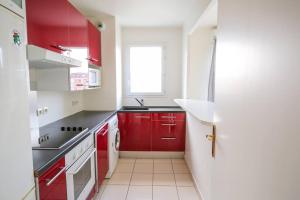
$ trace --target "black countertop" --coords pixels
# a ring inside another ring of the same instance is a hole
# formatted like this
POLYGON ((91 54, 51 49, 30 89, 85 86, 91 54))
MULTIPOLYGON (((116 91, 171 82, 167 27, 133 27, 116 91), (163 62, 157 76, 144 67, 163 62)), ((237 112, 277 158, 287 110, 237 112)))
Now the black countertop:
POLYGON ((118 112, 116 111, 82 111, 75 114, 62 119, 52 123, 40 128, 40 135, 48 134, 55 131, 59 131, 61 126, 81 126, 89 129, 89 131, 73 142, 58 150, 33 150, 33 161, 34 175, 37 177, 41 175, 44 172, 52 165, 69 151, 75 146, 92 133, 104 123, 112 116, 118 112))
POLYGON ((40 128, 40 135, 50 134, 54 132, 60 131, 60 127, 68 127, 68 126, 72 127, 74 126, 88 128, 89 130, 88 132, 64 147, 58 150, 33 150, 33 165, 35 178, 39 176, 58 160, 62 157, 74 147, 89 135, 91 134, 103 124, 108 121, 109 118, 118 112, 186 112, 182 108, 174 106, 148 106, 149 110, 123 110, 123 108, 117 111, 82 111, 75 114, 62 119, 47 125, 40 128))

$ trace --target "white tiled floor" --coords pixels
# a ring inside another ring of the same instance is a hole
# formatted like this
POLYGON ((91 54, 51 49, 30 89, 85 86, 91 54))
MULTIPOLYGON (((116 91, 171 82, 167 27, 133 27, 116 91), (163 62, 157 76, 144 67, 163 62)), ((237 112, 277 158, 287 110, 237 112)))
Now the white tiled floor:
POLYGON ((95 199, 98 200, 167 200, 165 199, 174 200, 201 200, 195 188, 189 171, 183 159, 125 159, 120 159, 116 170, 111 179, 105 181, 99 193, 95 199))

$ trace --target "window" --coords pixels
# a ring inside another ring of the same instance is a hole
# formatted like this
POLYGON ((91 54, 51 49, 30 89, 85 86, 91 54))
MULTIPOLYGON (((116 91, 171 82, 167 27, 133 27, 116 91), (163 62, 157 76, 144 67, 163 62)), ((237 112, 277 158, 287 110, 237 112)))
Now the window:
POLYGON ((128 67, 128 95, 164 95, 163 80, 163 46, 159 45, 149 45, 147 46, 130 46, 127 53, 128 67))

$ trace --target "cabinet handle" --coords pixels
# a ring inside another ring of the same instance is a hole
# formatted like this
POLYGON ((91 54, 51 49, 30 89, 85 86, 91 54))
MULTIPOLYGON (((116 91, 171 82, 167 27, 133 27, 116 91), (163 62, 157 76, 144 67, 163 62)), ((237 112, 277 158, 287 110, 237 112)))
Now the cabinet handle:
POLYGON ((64 172, 67 167, 67 166, 60 168, 61 170, 51 179, 46 179, 46 186, 50 186, 60 175, 64 172))
POLYGON ((176 140, 176 137, 163 137, 160 139, 165 140, 176 140))
POLYGON ((176 118, 176 116, 161 116, 161 118, 172 119, 176 118))
POLYGON ((104 136, 108 133, 108 129, 101 135, 104 136))
POLYGON ((150 118, 149 116, 135 116, 135 118, 147 119, 151 119, 150 118))
POLYGON ((62 51, 67 51, 71 52, 72 50, 64 47, 60 45, 49 45, 52 47, 58 49, 62 51))
POLYGON ((161 124, 161 126, 176 126, 176 124, 161 124))
POLYGON ((100 60, 96 59, 89 57, 90 58, 85 58, 88 60, 94 62, 100 62, 98 61, 100 60))

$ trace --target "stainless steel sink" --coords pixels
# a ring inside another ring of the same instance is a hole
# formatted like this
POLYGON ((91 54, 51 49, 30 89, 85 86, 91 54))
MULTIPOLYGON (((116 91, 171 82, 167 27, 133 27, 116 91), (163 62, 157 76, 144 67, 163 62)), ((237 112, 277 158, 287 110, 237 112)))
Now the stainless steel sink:
POLYGON ((127 111, 134 110, 132 111, 137 110, 137 111, 140 110, 149 110, 149 108, 148 107, 140 106, 125 106, 121 109, 124 110, 129 110, 127 111))

